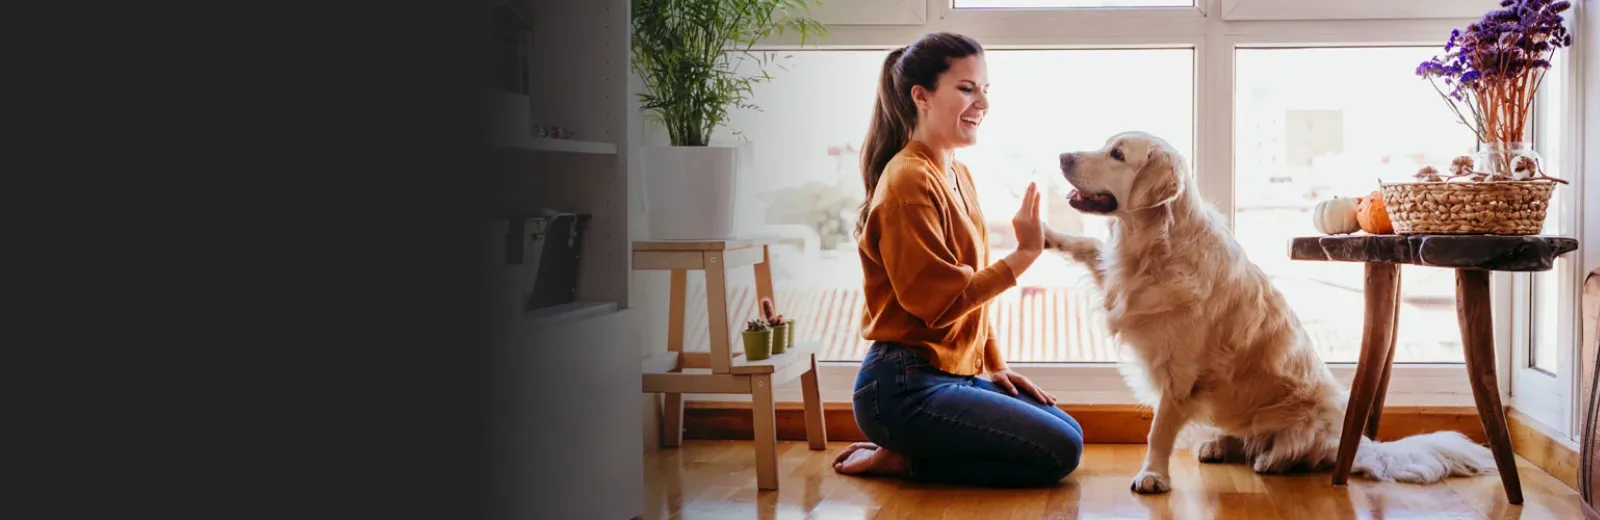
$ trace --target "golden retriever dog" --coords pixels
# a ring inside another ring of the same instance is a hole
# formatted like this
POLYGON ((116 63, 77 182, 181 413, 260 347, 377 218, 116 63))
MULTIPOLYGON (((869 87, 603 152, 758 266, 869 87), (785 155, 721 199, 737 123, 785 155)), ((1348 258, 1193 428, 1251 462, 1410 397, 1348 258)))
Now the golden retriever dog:
MULTIPOLYGON (((1170 491, 1169 461, 1180 431, 1192 423, 1203 436, 1196 453, 1201 463, 1243 458, 1262 474, 1330 468, 1335 462, 1348 395, 1320 358, 1296 314, 1260 268, 1251 262, 1230 232, 1222 215, 1203 201, 1182 157, 1164 140, 1140 131, 1114 135, 1101 149, 1060 154, 1060 171, 1073 188, 1068 203, 1080 211, 1112 217, 1107 242, 1046 229, 1046 246, 1090 267, 1095 285, 1104 293, 1104 308, 1110 331, 1135 354, 1119 368, 1140 399, 1155 408, 1146 457, 1130 488, 1140 494, 1170 491)), ((1383 444, 1363 437, 1351 472, 1382 481, 1432 483, 1449 476, 1482 475, 1496 470, 1490 451, 1457 432, 1434 432, 1383 444)))

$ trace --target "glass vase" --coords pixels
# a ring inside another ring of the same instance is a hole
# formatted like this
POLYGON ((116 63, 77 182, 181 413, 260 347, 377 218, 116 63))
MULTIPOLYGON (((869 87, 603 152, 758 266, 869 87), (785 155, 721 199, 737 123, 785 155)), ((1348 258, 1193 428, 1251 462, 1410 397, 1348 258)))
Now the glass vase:
POLYGON ((1480 144, 1479 149, 1472 156, 1475 172, 1490 175, 1488 181, 1525 180, 1540 175, 1543 167, 1542 157, 1530 146, 1523 142, 1489 142, 1480 144))

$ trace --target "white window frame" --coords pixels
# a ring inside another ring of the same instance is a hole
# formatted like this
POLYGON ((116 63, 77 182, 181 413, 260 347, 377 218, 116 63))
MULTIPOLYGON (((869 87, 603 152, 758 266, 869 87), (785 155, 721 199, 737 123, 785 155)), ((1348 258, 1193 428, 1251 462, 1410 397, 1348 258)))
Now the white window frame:
MULTIPOLYGON (((1197 0, 1195 7, 1114 9, 953 9, 951 0, 927 0, 926 24, 875 25, 839 23, 849 15, 836 4, 828 13, 830 36, 815 47, 827 50, 891 49, 905 44, 928 32, 951 31, 974 37, 989 49, 1075 49, 1183 46, 1195 49, 1195 169, 1204 197, 1232 219, 1233 198, 1234 50, 1249 47, 1332 47, 1422 45, 1441 47, 1451 30, 1463 27, 1497 4, 1479 0, 1487 8, 1456 1, 1411 1, 1395 12, 1389 0, 1345 0, 1336 4, 1339 12, 1330 12, 1322 0, 1273 0, 1267 9, 1268 0, 1197 0), (1415 17, 1406 19, 1361 19, 1378 12, 1415 17)), ((1034 380, 1069 404, 1134 403, 1134 397, 1113 363, 1028 363, 1012 362, 1012 368, 1034 380)), ((1526 356, 1526 330, 1528 289, 1511 273, 1495 273, 1491 281, 1502 400, 1515 406, 1514 387, 1532 393, 1528 377, 1512 369, 1515 346, 1526 356)), ((1463 363, 1408 363, 1395 366, 1385 404, 1404 406, 1474 406, 1463 363)), ((848 404, 859 362, 818 362, 824 402, 848 404)), ((1569 170, 1581 169, 1582 118, 1574 117, 1566 136, 1569 170)), ((1355 363, 1329 363, 1332 372, 1347 386, 1353 378, 1355 363)), ((800 402, 798 382, 775 388, 778 400, 800 402)), ((907 0, 857 0, 866 14, 884 12, 876 3, 902 4, 907 0)), ((1582 74, 1573 69, 1569 98, 1582 99, 1582 74)), ((1568 400, 1547 401, 1565 410, 1549 417, 1573 417, 1576 404, 1568 400)), ((1565 208, 1574 216, 1582 213, 1575 196, 1565 208)), ((792 41, 771 41, 771 49, 795 48, 792 41)), ((1534 401, 1568 393, 1534 392, 1534 401)), ((706 395, 695 399, 720 400, 740 397, 706 395)), ((1560 341, 1574 357, 1570 335, 1560 341)), ((1569 294, 1577 284, 1562 282, 1569 294)), ((1570 187, 1557 191, 1572 193, 1579 188, 1570 187)))
MULTIPOLYGON (((1544 276, 1554 287, 1538 283, 1531 274, 1512 275, 1511 328, 1517 331, 1510 349, 1502 354, 1501 365, 1511 369, 1502 371, 1502 385, 1509 378, 1513 407, 1539 424, 1533 426, 1556 438, 1576 442, 1581 432, 1581 405, 1573 397, 1582 395, 1578 373, 1580 353, 1576 347, 1580 338, 1581 285, 1585 272, 1581 249, 1563 257, 1557 268, 1544 276), (1535 313, 1557 312, 1556 345, 1558 349, 1555 373, 1534 368, 1534 344, 1541 331, 1536 327, 1535 313), (1555 290, 1558 304, 1555 310, 1535 308, 1535 299, 1543 290, 1555 290)), ((1562 155, 1558 176, 1573 183, 1557 190, 1554 196, 1561 197, 1561 212, 1547 217, 1561 221, 1562 236, 1584 237, 1581 194, 1585 190, 1584 117, 1584 56, 1582 44, 1557 51, 1552 61, 1564 69, 1560 99, 1541 97, 1537 101, 1536 119, 1553 103, 1566 116, 1559 123, 1562 135, 1553 140, 1541 139, 1537 131, 1543 125, 1533 124, 1533 143, 1537 151, 1545 153, 1558 146, 1562 155)), ((1582 4, 1575 2, 1566 14, 1568 29, 1579 29, 1582 4)))

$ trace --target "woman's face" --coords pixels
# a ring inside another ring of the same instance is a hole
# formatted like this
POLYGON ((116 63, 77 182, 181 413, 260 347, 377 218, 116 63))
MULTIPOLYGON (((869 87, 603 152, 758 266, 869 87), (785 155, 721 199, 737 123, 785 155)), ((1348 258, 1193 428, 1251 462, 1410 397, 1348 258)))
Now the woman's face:
POLYGON ((944 147, 955 148, 969 146, 976 143, 977 131, 985 116, 988 108, 987 91, 989 86, 985 61, 981 54, 951 60, 949 68, 939 77, 934 90, 930 92, 915 86, 912 93, 919 107, 919 129, 926 139, 944 147))

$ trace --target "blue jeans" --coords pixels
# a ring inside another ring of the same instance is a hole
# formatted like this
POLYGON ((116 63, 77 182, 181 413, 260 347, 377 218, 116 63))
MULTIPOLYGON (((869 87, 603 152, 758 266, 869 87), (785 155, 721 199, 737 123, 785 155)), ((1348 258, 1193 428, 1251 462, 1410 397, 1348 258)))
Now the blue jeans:
POLYGON ((1053 405, 1041 403, 1019 388, 1019 396, 1011 396, 983 377, 953 375, 934 368, 917 350, 891 343, 875 342, 863 360, 854 388, 853 411, 858 426, 870 441, 908 459, 912 479, 920 481, 1003 487, 1052 485, 1077 468, 1083 448, 1082 429, 1077 421, 1053 405))

